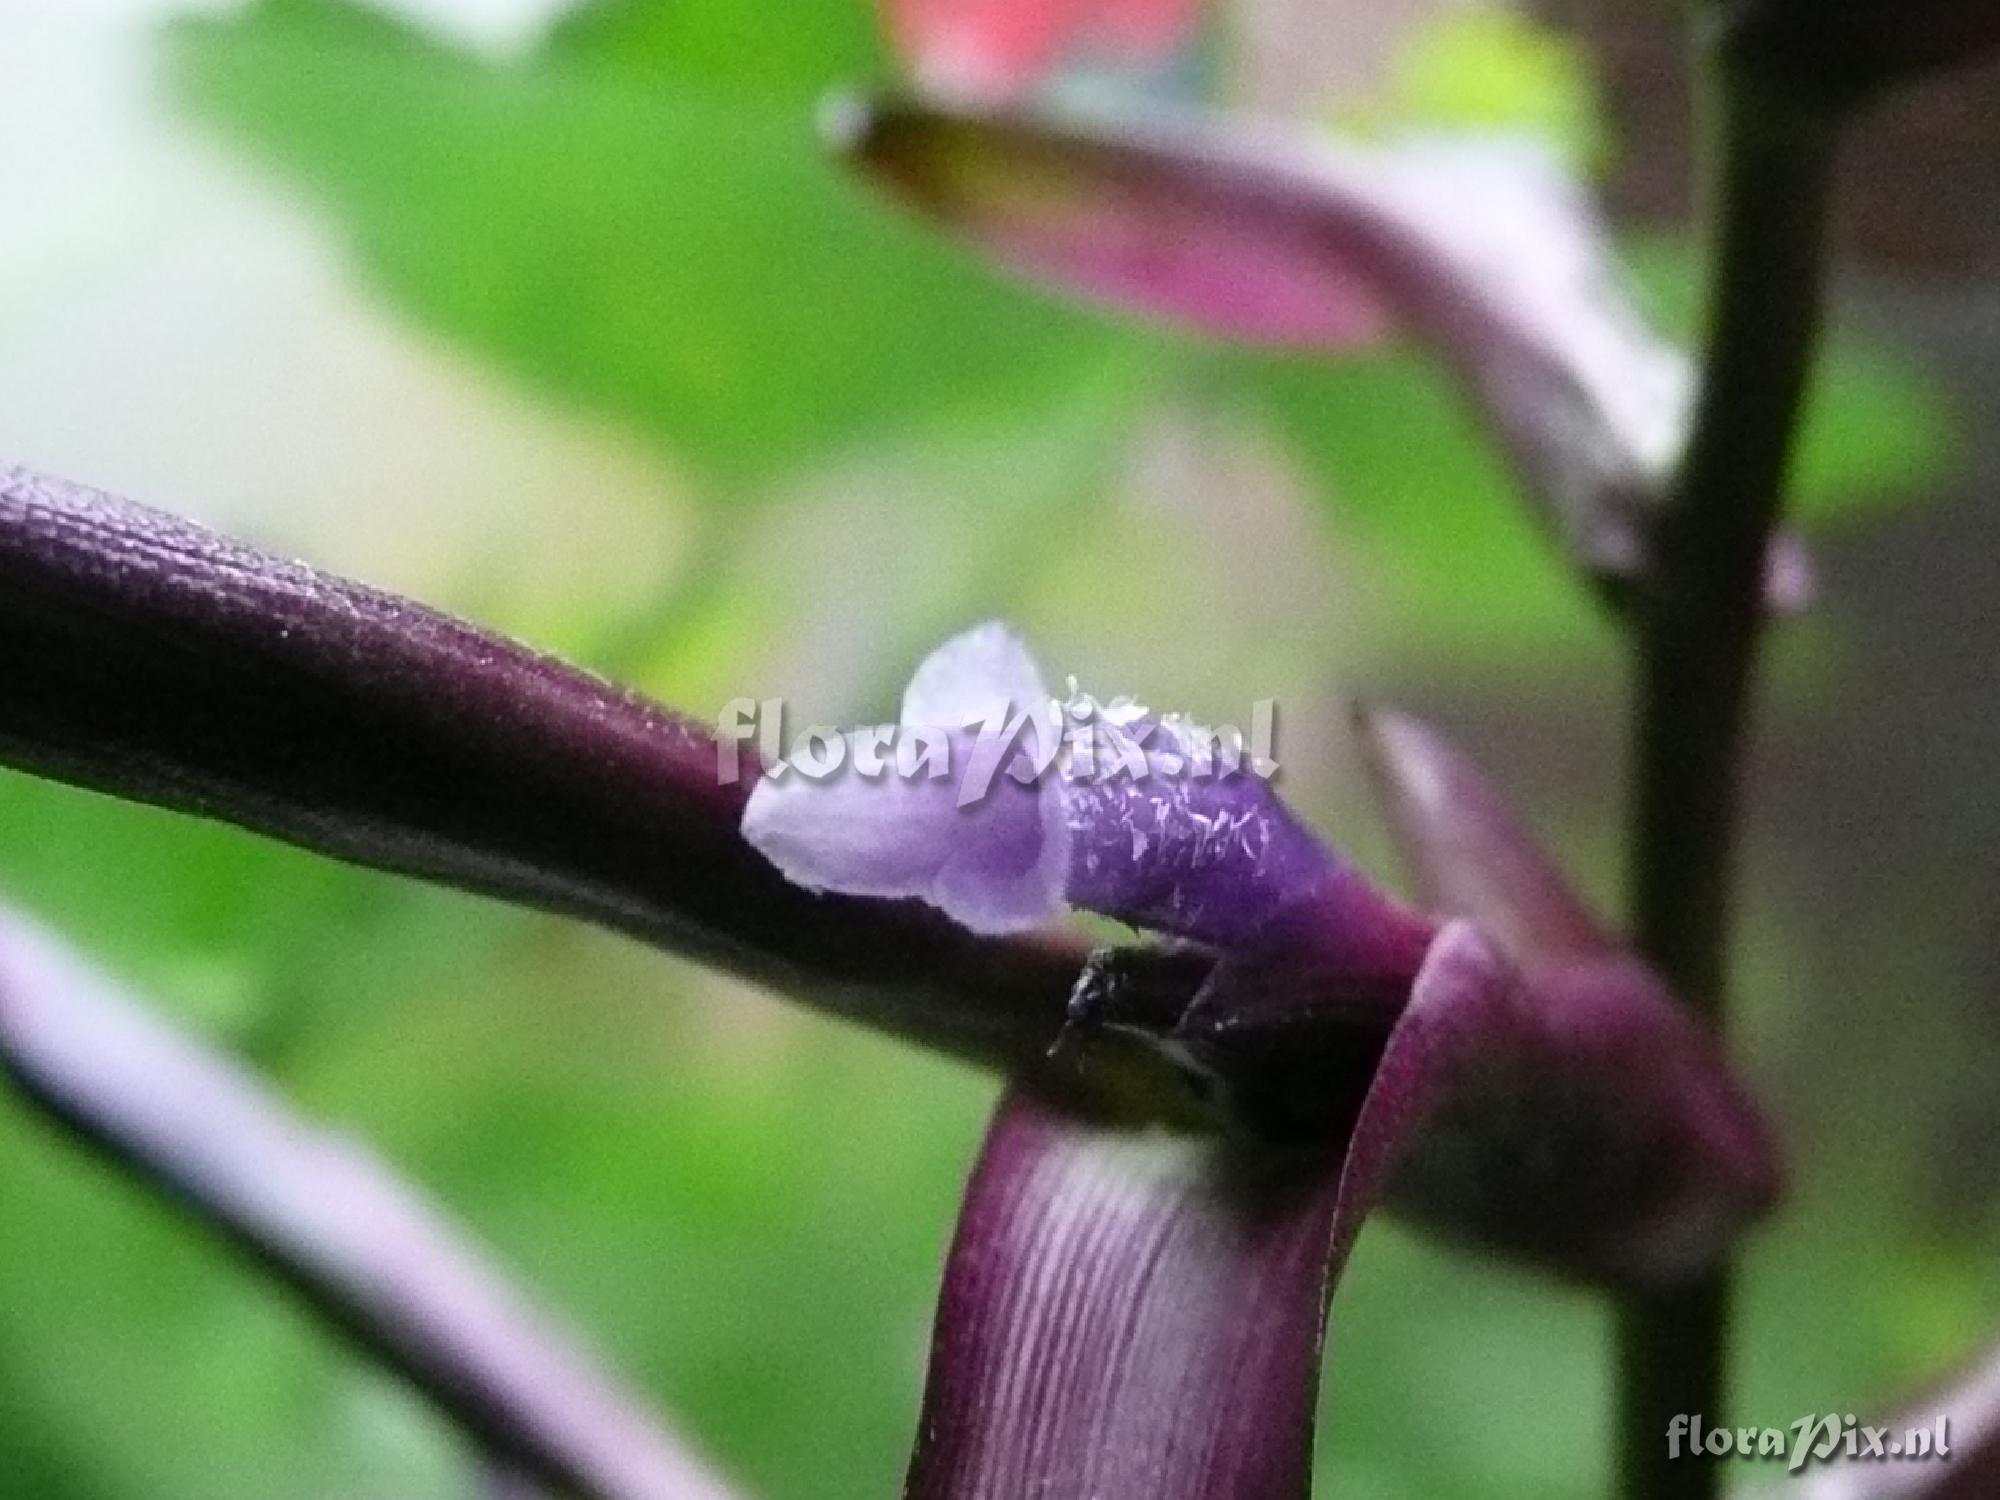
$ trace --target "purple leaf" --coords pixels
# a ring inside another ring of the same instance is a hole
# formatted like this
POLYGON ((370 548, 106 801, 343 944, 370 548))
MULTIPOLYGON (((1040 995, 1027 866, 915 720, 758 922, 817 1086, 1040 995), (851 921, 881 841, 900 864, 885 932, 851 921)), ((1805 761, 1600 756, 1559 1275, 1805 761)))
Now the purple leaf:
POLYGON ((1423 907, 1476 920, 1526 975, 1535 976, 1570 964, 1607 958, 1621 949, 1471 759, 1418 719, 1391 710, 1357 709, 1354 719, 1375 785, 1423 907))
POLYGON ((1469 927, 1443 933, 1392 1036, 1361 1045, 1343 1094, 1329 1082, 1329 1128, 1316 1139, 1280 1145, 1239 1135, 1196 1134, 1108 1123, 1020 1088, 1002 1101, 971 1184, 946 1270, 909 1500, 1274 1500, 1307 1494, 1327 1300, 1363 1218, 1450 1084, 1461 1045, 1476 1043, 1494 964, 1489 948, 1469 927))
MULTIPOLYGON (((1630 300, 1602 227, 1580 189, 1531 137, 1423 140, 1382 147, 1201 117, 1070 117, 956 110, 921 103, 840 101, 828 114, 837 146, 882 183, 1017 270, 1086 296, 1241 342, 1342 351, 1366 348, 1401 330, 1443 358, 1507 455, 1540 516, 1587 573, 1625 583, 1646 575, 1650 511, 1663 492, 1685 441, 1694 380, 1688 359, 1646 327, 1630 300)), ((1770 604, 1779 611, 1802 607, 1811 594, 1797 541, 1785 541, 1771 559, 1770 604)))
POLYGON ((1508 1005, 1490 1010, 1478 1060, 1397 1185, 1395 1205, 1440 1231, 1517 1251, 1593 1279, 1655 1281, 1687 1274, 1714 1258, 1779 1196, 1779 1160, 1762 1115, 1711 1037, 1654 974, 1601 926, 1475 766, 1433 731, 1408 716, 1379 712, 1362 715, 1361 726, 1390 819, 1427 904, 1480 924, 1521 976, 1508 1005))
POLYGON ((152 1190, 183 1204, 297 1290, 319 1312, 435 1401, 502 1464, 588 1500, 728 1500, 734 1492, 620 1389, 595 1360, 518 1296, 501 1275, 428 1204, 356 1145, 313 1128, 237 1067, 136 1006, 47 936, 0 910, 0 1066, 33 1101, 152 1190))
POLYGON ((910 1500, 990 1500, 1031 1495, 1046 1500, 1214 1500, 1302 1493, 1308 1469, 1320 1318, 1339 1198, 1336 1167, 1278 1169, 1258 1155, 1236 1160, 1216 1137, 1144 1134, 1083 1123, 1018 1091, 1003 1104, 970 1187, 946 1274, 919 1442, 906 1492, 910 1500))
POLYGON ((1067 938, 985 941, 919 907, 814 896, 786 879, 742 839, 739 824, 750 784, 723 785, 709 730, 587 674, 401 599, 254 552, 189 524, 71 483, 0 468, 0 762, 117 795, 220 818, 346 859, 592 919, 935 1046, 1007 1067, 1039 1059, 1056 1033, 1085 950, 1067 938))

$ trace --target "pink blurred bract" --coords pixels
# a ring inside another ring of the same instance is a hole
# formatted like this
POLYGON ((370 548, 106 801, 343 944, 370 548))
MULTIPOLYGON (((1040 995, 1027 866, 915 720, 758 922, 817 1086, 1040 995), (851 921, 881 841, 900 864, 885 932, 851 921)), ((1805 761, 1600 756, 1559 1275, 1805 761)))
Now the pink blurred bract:
POLYGON ((1017 97, 1067 62, 1079 60, 1152 66, 1166 61, 1191 34, 1200 8, 1196 0, 883 0, 886 26, 900 54, 924 85, 953 94, 992 101, 1017 97))

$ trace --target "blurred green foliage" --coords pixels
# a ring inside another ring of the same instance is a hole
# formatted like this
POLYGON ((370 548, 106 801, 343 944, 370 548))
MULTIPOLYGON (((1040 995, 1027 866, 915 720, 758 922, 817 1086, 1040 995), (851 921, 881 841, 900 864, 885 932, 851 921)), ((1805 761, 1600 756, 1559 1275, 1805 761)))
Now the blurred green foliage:
MULTIPOLYGON (((1139 361, 1155 373, 1107 423, 1130 429, 1167 384, 1235 405, 1291 442, 1338 535, 1380 561, 1409 637, 1449 653, 1562 651, 1593 628, 1592 609, 1548 556, 1501 470, 1435 370, 1412 354, 1332 364, 1304 357, 1224 359, 1173 335, 1066 306, 1046 293, 1001 280, 844 178, 818 146, 813 114, 828 89, 882 78, 865 5, 826 6, 803 28, 792 14, 684 1, 589 8, 518 62, 483 61, 380 18, 348 0, 266 0, 241 18, 188 29, 176 57, 189 102, 330 212, 364 269, 403 311, 494 359, 550 396, 622 417, 707 473, 713 498, 741 500, 777 477, 866 442, 1002 422, 1030 434, 1095 382, 1108 361, 1139 361)), ((1946 424, 1933 393, 1897 363, 1837 348, 1803 461, 1808 518, 1905 494, 1935 474, 1946 424)), ((1430 39, 1386 108, 1428 124, 1455 98, 1464 124, 1493 118, 1584 139, 1588 102, 1570 55, 1520 26, 1463 23, 1430 39)), ((1654 253, 1643 262, 1672 326, 1691 328, 1689 256, 1654 253)))
MULTIPOLYGON (((1276 435, 1339 541, 1385 577, 1401 651, 1505 672, 1510 693, 1549 686, 1598 626, 1509 493, 1511 483, 1435 371, 1411 354, 1339 365, 1221 352, 1070 308, 991 276, 843 179, 818 151, 811 119, 825 88, 889 76, 865 5, 751 6, 732 0, 623 0, 586 9, 516 61, 481 60, 341 0, 265 0, 240 16, 183 27, 171 51, 179 93, 195 114, 308 198, 388 305, 558 404, 609 414, 693 470, 725 544, 778 487, 884 443, 976 455, 977 478, 943 461, 937 490, 906 503, 955 512, 951 556, 898 555, 825 587, 899 592, 900 671, 941 627, 1005 605, 1046 554, 1071 546, 1121 447, 1165 394, 1191 398, 1276 435)), ((937 1267, 992 1084, 934 1060, 810 1019, 612 939, 353 871, 204 825, 0 775, 0 894, 36 909, 195 1026, 235 1047, 314 1114, 349 1127, 410 1169, 761 1494, 803 1500, 893 1494, 910 1437, 937 1267)), ((450 1435, 202 1236, 11 1109, 0 1116, 8 1222, 0 1257, 0 1475, 44 1500, 215 1500, 473 1493, 450 1435)), ((1605 1321, 1596 1305, 1375 1228, 1337 1302, 1325 1457, 1343 1496, 1577 1497, 1599 1493, 1605 1321)), ((1812 1158, 1803 1208, 1756 1261, 1746 1413, 1776 1423, 1907 1379, 2000 1310, 1962 1252, 1915 1239, 1901 1157, 1867 1147, 1867 1113, 1812 1158)), ((1931 391, 1886 356, 1847 349, 1834 356, 1802 465, 1810 516, 1908 492, 1950 454, 1949 428, 1931 391)), ((738 668, 767 611, 798 607, 757 572, 721 572, 601 653, 698 697, 738 668)), ((1561 58, 1465 33, 1417 70, 1417 101, 1486 115, 1567 78, 1561 58), (1517 71, 1495 103, 1479 45, 1503 49, 1517 71)), ((1697 296, 1685 249, 1646 247, 1640 270, 1669 323, 1688 328, 1697 296)), ((1798 1001, 1776 974, 1769 1006, 1798 1001)))
POLYGON ((1382 96, 1341 124, 1387 134, 1407 130, 1526 132, 1552 143, 1569 162, 1583 169, 1598 163, 1608 148, 1590 61, 1574 43, 1511 8, 1472 6, 1422 16, 1391 65, 1382 96))
MULTIPOLYGON (((352 1129, 428 1185, 534 1289, 767 1494, 854 1495, 893 1490, 916 1397, 937 1267, 991 1085, 880 1039, 808 1021, 605 938, 369 877, 169 816, 94 802, 5 776, 0 864, 9 896, 49 915, 197 1027, 230 1042, 314 1116, 352 1129), (36 835, 61 831, 62 856, 36 857, 36 835)), ((9 1495, 170 1497, 470 1494, 471 1476, 450 1436, 403 1390, 366 1368, 232 1255, 17 1110, 0 1115, 0 1160, 11 1227, 0 1243, 0 1464, 9 1495)))
MULTIPOLYGON (((824 166, 809 105, 830 76, 751 72, 737 13, 690 6, 625 8, 626 23, 575 21, 527 61, 509 65, 481 61, 347 4, 280 0, 190 34, 181 52, 193 98, 325 204, 365 268, 399 304, 563 400, 590 404, 626 419, 706 469, 719 495, 868 434, 922 424, 984 405, 1049 407, 1091 350, 1088 325, 1050 305, 1012 293, 860 198, 824 166)), ((791 22, 772 19, 757 34, 785 37, 791 22)), ((846 49, 820 61, 838 71, 846 49)))

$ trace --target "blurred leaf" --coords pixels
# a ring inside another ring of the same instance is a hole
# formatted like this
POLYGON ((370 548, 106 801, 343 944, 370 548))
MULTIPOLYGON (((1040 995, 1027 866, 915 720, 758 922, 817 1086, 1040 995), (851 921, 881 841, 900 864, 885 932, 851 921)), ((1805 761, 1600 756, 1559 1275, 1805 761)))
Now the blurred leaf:
POLYGON ((728 527, 728 546, 711 549, 693 593, 678 594, 651 618, 638 620, 609 656, 613 674, 671 703, 719 705, 752 683, 795 682, 802 599, 814 638, 836 634, 844 644, 831 656, 850 664, 845 674, 810 647, 803 654, 817 662, 812 711, 865 722, 870 713, 892 712, 902 686, 901 666, 971 621, 1016 612, 1024 580, 1069 546, 1094 513, 1150 389, 1154 363, 1123 349, 1094 372, 1079 370, 1060 409, 1031 424, 1009 421, 964 424, 964 430, 906 445, 881 445, 825 467, 771 499, 752 523, 728 527), (827 590, 826 578, 865 577, 891 555, 922 556, 925 566, 899 577, 895 590, 827 590))
MULTIPOLYGON (((1085 319, 991 281, 918 229, 881 214, 823 162, 810 112, 797 104, 744 99, 740 66, 757 48, 732 29, 727 49, 668 43, 707 32, 605 22, 512 66, 471 59, 338 0, 268 0, 238 18, 187 24, 177 37, 178 80, 193 106, 328 206, 368 273, 407 311, 558 397, 612 412, 688 454, 721 480, 754 480, 828 447, 971 410, 1041 408, 1081 358, 1100 354, 1110 333, 1085 319), (669 55, 673 66, 633 67, 669 55)), ((784 33, 793 14, 729 8, 729 17, 760 16, 758 35, 784 33)), ((690 17, 713 7, 670 7, 690 17)))
POLYGON ((1465 657, 1490 665, 1553 652, 1557 660, 1572 661, 1577 645, 1608 636, 1599 611, 1513 492, 1511 477, 1444 375, 1411 352, 1337 365, 1285 359, 1232 359, 1247 389, 1298 454, 1316 494, 1354 545, 1369 553, 1371 575, 1388 593, 1398 646, 1411 655, 1465 657))
POLYGON ((1348 1500, 1352 1495, 1407 1500, 1463 1495, 1489 1500, 1598 1500, 1611 1490, 1602 1468, 1612 1391, 1604 1376, 1603 1351, 1609 1344, 1609 1311, 1605 1300, 1553 1290, 1544 1283, 1444 1249, 1389 1221, 1377 1220, 1362 1237, 1333 1309, 1342 1329, 1341 1365, 1350 1375, 1324 1396, 1317 1493, 1348 1500))
POLYGON ((992 1081, 897 1045, 661 969, 651 957, 596 935, 537 922, 479 971, 439 978, 418 1008, 387 998, 320 1030, 298 1073, 314 1109, 362 1122, 383 1150, 451 1188, 452 1202, 537 1289, 653 1391, 752 1493, 820 1500, 893 1493, 909 1453, 932 1306, 952 1212, 992 1099, 992 1081))
MULTIPOLYGON (((11 1096, 0 1101, 0 1174, 8 1183, 9 1228, 0 1243, 0 1394, 10 1413, 7 1427, 37 1433, 44 1448, 62 1456, 56 1482, 18 1490, 51 1500, 98 1495, 194 1500, 256 1495, 301 1500, 312 1494, 432 1492, 453 1451, 427 1420, 356 1422, 363 1401, 376 1413, 405 1399, 334 1350, 308 1318, 166 1207, 147 1201, 39 1120, 29 1120, 11 1096)), ((7 1469, 8 1493, 26 1477, 7 1469)))
MULTIPOLYGON (((326 902, 326 936, 345 935, 346 950, 298 973, 284 1047, 263 1050, 285 1092, 392 1156, 494 1241, 522 1276, 766 1493, 822 1500, 890 1491, 907 1458, 932 1301, 951 1213, 993 1091, 990 1080, 891 1044, 679 976, 656 956, 611 939, 439 893, 415 892, 368 923, 326 902)), ((328 1494, 461 1494, 460 1449, 413 1400, 344 1352, 286 1298, 170 1210, 148 1202, 0 1093, 0 1175, 8 1184, 7 1234, 0 1235, 0 1399, 11 1413, 0 1475, 7 1493, 47 1465, 37 1500, 321 1500, 328 1494)), ((121 847, 138 867, 174 844, 129 827, 121 847)), ((136 878, 124 886, 142 910, 164 899, 136 878)))
POLYGON ((0 906, 0 1066, 12 1096, 32 1104, 90 1156, 118 1171, 139 1195, 179 1208, 250 1271, 265 1273, 383 1369, 400 1372, 489 1460, 562 1490, 593 1496, 656 1495, 685 1500, 737 1500, 738 1492, 556 1320, 434 1198, 344 1132, 297 1112, 271 1083, 190 1029, 176 1026, 41 924, 0 906))
POLYGON ((1582 44, 1512 9, 1487 5, 1449 8, 1418 24, 1392 63, 1385 94, 1362 118, 1378 130, 1527 131, 1554 145, 1573 166, 1584 169, 1600 159, 1606 147, 1605 132, 1590 63, 1582 44))
MULTIPOLYGON (((437 1493, 456 1465, 455 1446, 405 1394, 332 1345, 311 1320, 171 1211, 145 1200, 0 1091, 0 1177, 8 1183, 8 1231, 0 1236, 0 1398, 11 1414, 0 1466, 6 1489, 57 1500, 120 1496, 199 1500, 231 1495, 303 1500, 327 1493, 437 1493), (49 1465, 48 1483, 14 1462, 14 1442, 49 1465)), ((356 986, 404 1004, 430 971, 472 970, 491 933, 478 904, 418 890, 215 825, 0 772, 0 892, 41 912, 115 967, 157 989, 162 1005, 284 1075, 303 1038, 350 1024, 356 986), (426 918, 448 907, 448 925, 426 918)))
POLYGON ((665 81, 677 81, 811 105, 832 88, 889 72, 891 66, 873 8, 862 0, 767 7, 719 4, 711 0, 604 0, 574 11, 552 30, 547 56, 572 61, 600 62, 665 81))
POLYGON ((207 822, 126 804, 9 772, 0 772, 0 891, 11 901, 40 912, 113 965, 133 974, 182 1014, 253 1046, 285 1025, 283 1013, 300 983, 339 954, 391 888, 349 868, 207 822))
POLYGON ((1810 397, 1794 474, 1795 510, 1807 524, 1856 512, 1897 507, 1919 499, 1945 482, 1962 457, 1963 438, 1953 404, 1941 385, 1908 357, 1862 340, 1836 336, 1823 360, 1819 380, 1810 397))
MULTIPOLYGON (((1228 356, 1231 381, 1241 379, 1298 452, 1337 525, 1350 525, 1355 544, 1371 549, 1402 625, 1398 641, 1417 654, 1514 667, 1534 653, 1569 662, 1580 643, 1607 639, 1600 611, 1579 589, 1513 497, 1513 481, 1443 375, 1414 354, 1397 352, 1336 365, 1295 358, 1228 356)), ((1906 357, 1855 337, 1836 335, 1823 359, 1797 456, 1795 513, 1810 537, 1815 526, 1919 500, 1945 478, 1963 448, 1955 412, 1941 385, 1906 357)), ((1649 239, 1630 258, 1646 302, 1663 326, 1691 341, 1699 328, 1701 292, 1694 250, 1683 243, 1649 239)))
MULTIPOLYGON (((1105 323, 993 278, 927 233, 867 204, 822 161, 801 101, 825 78, 868 63, 874 42, 842 7, 809 21, 720 3, 600 5, 569 21, 540 55, 507 68, 455 55, 341 0, 269 0, 243 17, 182 32, 182 75, 196 104, 331 206, 372 274, 412 313, 560 397, 611 411, 699 459, 714 478, 750 482, 869 437, 980 424, 982 413, 1034 424, 1120 345, 1162 369, 1183 362, 1185 346, 1105 323)), ((1353 544, 1374 551, 1405 641, 1450 653, 1539 652, 1589 638, 1591 608, 1513 503, 1513 484, 1438 376, 1404 356, 1361 365, 1231 359, 1222 390, 1271 411, 1353 544)), ((1799 467, 1805 518, 1896 500, 1935 478, 1952 438, 1937 394, 1898 361, 1838 345, 1829 360, 1799 467)), ((1491 121, 1508 112, 1580 119, 1588 94, 1557 42, 1492 18, 1451 23, 1411 54, 1406 92, 1491 121)), ((1692 254, 1655 246, 1639 258, 1646 284, 1674 327, 1691 330, 1699 307, 1692 254)))

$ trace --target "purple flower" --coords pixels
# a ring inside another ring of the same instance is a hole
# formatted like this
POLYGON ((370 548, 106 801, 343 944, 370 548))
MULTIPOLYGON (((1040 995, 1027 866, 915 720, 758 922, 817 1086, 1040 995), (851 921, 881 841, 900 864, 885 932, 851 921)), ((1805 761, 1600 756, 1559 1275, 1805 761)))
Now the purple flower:
POLYGON ((1007 933, 1046 924, 1070 904, 1168 935, 1227 949, 1253 945, 1277 932, 1411 980, 1434 929, 1380 895, 1298 821, 1233 741, 1180 716, 1157 716, 1123 698, 1107 706, 1078 691, 1053 696, 1022 641, 995 622, 966 632, 938 648, 918 668, 903 699, 898 725, 849 732, 857 747, 915 732, 949 752, 923 761, 898 753, 897 774, 764 778, 753 791, 744 810, 744 836, 794 881, 816 891, 922 899, 977 933, 1007 933))
MULTIPOLYGON (((1718 1255, 1774 1198, 1777 1166, 1759 1116, 1713 1046, 1652 976, 1593 920, 1478 772, 1434 735, 1403 719, 1371 719, 1366 733, 1431 916, 1407 911, 1319 841, 1251 765, 1200 766, 1204 735, 1187 720, 1050 690, 1018 638, 992 625, 951 641, 916 672, 897 729, 939 731, 946 771, 833 781, 773 772, 746 790, 719 777, 716 739, 689 719, 470 626, 88 489, 13 469, 0 478, 0 762, 105 791, 230 821, 328 854, 590 919, 751 976, 799 998, 1000 1070, 1007 1082, 947 1265, 909 1493, 927 1500, 1036 1494, 1051 1500, 1254 1500, 1306 1492, 1328 1297, 1364 1217, 1382 1202, 1459 1241, 1602 1284, 1670 1280, 1718 1255), (1048 926, 1067 904, 1120 919, 1159 940, 1098 950, 1048 926)), ((136 1135, 135 1116, 24 1036, 39 1093, 87 1102, 86 1131, 128 1162, 192 1164, 136 1135)), ((240 1238, 270 1239, 227 1193, 197 1199, 240 1238)), ((62 1016, 60 998, 38 997, 14 1016, 62 1016)), ((293 1274, 326 1286, 325 1265, 293 1274)))
POLYGON ((1061 712, 1020 640, 1001 625, 987 625, 961 635, 934 652, 917 671, 903 697, 898 725, 884 727, 880 739, 902 732, 895 765, 870 776, 861 756, 877 735, 865 729, 849 734, 854 774, 817 780, 765 776, 751 792, 743 817, 744 836, 789 878, 810 889, 862 896, 923 899, 974 932, 1000 934, 1042 926, 1061 910, 1069 866, 1070 835, 1060 779, 1032 773, 1060 729, 1051 716, 1061 712), (925 753, 912 756, 910 734, 930 734, 925 753))

